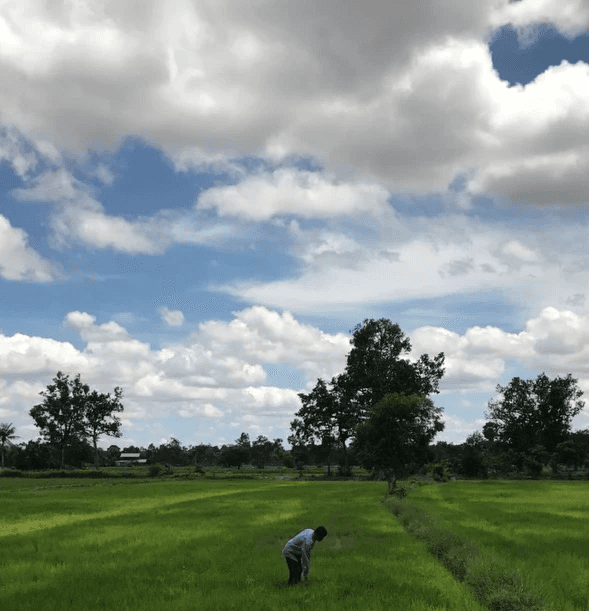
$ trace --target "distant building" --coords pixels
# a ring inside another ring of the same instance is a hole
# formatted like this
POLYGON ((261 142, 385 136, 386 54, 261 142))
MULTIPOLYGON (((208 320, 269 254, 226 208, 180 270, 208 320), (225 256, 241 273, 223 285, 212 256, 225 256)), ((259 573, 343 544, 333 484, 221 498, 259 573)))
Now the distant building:
POLYGON ((123 466, 131 464, 142 464, 146 463, 146 459, 140 459, 140 453, 122 453, 120 456, 120 460, 115 461, 116 466, 123 466))

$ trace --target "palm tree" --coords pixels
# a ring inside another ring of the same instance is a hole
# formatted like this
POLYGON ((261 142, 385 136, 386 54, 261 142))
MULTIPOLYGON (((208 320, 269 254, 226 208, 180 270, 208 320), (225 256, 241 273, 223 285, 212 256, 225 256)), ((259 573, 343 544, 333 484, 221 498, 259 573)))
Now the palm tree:
POLYGON ((14 445, 8 440, 20 437, 15 435, 14 436, 15 429, 12 423, 6 424, 0 423, 0 443, 2 454, 2 470, 4 467, 4 456, 5 444, 14 445))

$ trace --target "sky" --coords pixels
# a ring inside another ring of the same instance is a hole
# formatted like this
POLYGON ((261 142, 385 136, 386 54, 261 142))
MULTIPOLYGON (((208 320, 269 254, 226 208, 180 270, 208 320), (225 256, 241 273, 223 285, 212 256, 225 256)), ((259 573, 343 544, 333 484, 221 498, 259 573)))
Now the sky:
MULTIPOLYGON (((461 443, 484 424, 489 401, 514 377, 573 376, 589 397, 589 64, 589 0, 422 0, 415 2, 311 0, 169 0, 83 1, 0 0, 0 423, 12 423, 19 443, 41 438, 29 411, 59 370, 104 393, 123 388, 122 438, 101 436, 99 447, 160 445, 176 438, 183 446, 232 444, 244 432, 289 444, 290 424, 301 405, 298 394, 344 371, 352 329, 369 317, 391 319, 412 340, 411 359, 444 351, 446 371, 434 404, 444 408, 445 430, 435 440, 461 443)), ((572 422, 575 429, 589 426, 587 408, 572 422)))

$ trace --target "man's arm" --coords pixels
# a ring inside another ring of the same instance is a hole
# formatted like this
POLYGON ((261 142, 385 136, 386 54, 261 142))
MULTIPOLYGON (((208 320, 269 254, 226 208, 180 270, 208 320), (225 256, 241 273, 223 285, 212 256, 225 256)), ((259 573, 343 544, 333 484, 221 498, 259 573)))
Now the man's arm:
POLYGON ((310 567, 310 555, 309 550, 306 544, 303 544, 302 551, 301 559, 302 565, 302 576, 307 580, 310 567))

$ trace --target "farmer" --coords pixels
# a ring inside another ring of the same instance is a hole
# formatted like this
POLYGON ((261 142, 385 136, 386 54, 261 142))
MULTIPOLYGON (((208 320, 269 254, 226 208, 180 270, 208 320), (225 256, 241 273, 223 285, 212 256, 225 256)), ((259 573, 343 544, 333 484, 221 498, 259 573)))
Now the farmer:
POLYGON ((320 526, 315 529, 305 529, 287 542, 282 551, 282 555, 285 557, 289 570, 289 577, 288 586, 295 585, 301 581, 301 573, 307 581, 310 564, 310 559, 313 548, 316 541, 322 541, 327 534, 327 530, 324 526, 320 526))

